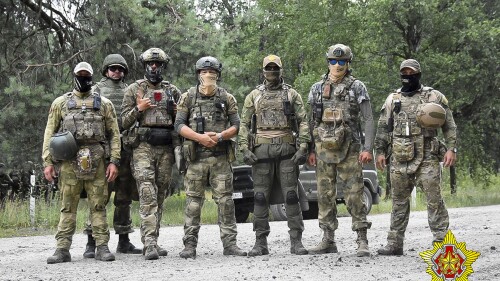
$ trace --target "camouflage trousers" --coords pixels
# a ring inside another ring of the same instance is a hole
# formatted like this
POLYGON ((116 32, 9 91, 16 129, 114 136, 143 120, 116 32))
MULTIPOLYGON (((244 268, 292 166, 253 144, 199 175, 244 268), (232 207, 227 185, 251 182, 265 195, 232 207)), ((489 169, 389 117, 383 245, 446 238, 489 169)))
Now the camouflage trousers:
POLYGON ((285 156, 291 156, 280 161, 265 161, 254 164, 252 168, 252 172, 254 183, 254 229, 257 237, 268 236, 270 232, 269 219, 269 207, 272 189, 275 188, 280 188, 285 201, 287 220, 290 237, 297 237, 297 234, 304 232, 304 226, 302 214, 299 202, 298 189, 298 166, 290 158, 296 151, 295 146, 286 143, 284 144, 260 144, 253 150, 258 159, 266 159, 271 160, 278 159, 285 156))
POLYGON ((408 174, 399 172, 396 167, 398 163, 391 165, 391 172, 390 177, 392 189, 392 209, 390 230, 388 234, 388 243, 403 246, 404 236, 409 221, 410 209, 410 197, 414 186, 420 186, 425 195, 427 200, 428 222, 435 241, 442 241, 449 227, 449 217, 441 192, 440 180, 441 176, 441 169, 438 157, 429 153, 424 153, 424 159, 414 174, 408 174))
POLYGON ((59 185, 61 197, 61 210, 60 219, 56 236, 57 244, 57 248, 70 249, 72 242, 72 238, 76 229, 76 223, 77 209, 82 190, 86 191, 88 198, 90 213, 90 219, 92 223, 92 234, 96 242, 96 246, 105 245, 109 242, 109 231, 106 216, 106 206, 108 195, 108 190, 106 185, 105 168, 104 160, 101 160, 98 165, 94 180, 81 180, 77 178, 73 170, 71 162, 63 162, 60 172, 59 185))
POLYGON ((169 146, 153 146, 145 142, 141 142, 139 146, 133 150, 132 163, 131 165, 134 177, 137 183, 140 207, 139 211, 141 219, 141 240, 145 247, 152 245, 157 245, 157 239, 159 235, 160 224, 162 217, 164 200, 169 192, 172 169, 174 162, 173 148, 169 146))
POLYGON ((358 161, 359 153, 359 145, 351 144, 347 154, 346 158, 339 163, 326 163, 317 157, 316 175, 317 179, 318 205, 319 209, 318 218, 320 228, 324 230, 335 230, 338 228, 337 209, 336 199, 338 188, 342 189, 347 209, 352 218, 351 230, 355 231, 364 228, 370 228, 372 223, 367 220, 367 210, 363 194, 364 190, 362 166, 358 161))
MULTIPOLYGON (((113 202, 114 206, 113 227, 116 234, 126 234, 134 232, 132 225, 131 214, 131 208, 132 200, 138 201, 138 192, 136 182, 133 177, 130 165, 132 155, 129 151, 122 150, 118 177, 116 178, 114 182, 108 183, 108 196, 107 203, 109 200, 113 191, 115 192, 114 200, 113 202)), ((87 221, 86 226, 83 232, 88 235, 92 235, 90 216, 87 221)))
POLYGON ((220 229, 220 237, 224 248, 236 245, 237 228, 236 223, 234 202, 232 198, 233 188, 233 178, 232 169, 225 154, 220 156, 200 157, 196 161, 189 163, 184 180, 184 185, 186 193, 186 199, 185 218, 183 243, 197 246, 200 227, 200 222, 201 212, 205 198, 205 190, 210 184, 213 192, 213 198, 218 207, 218 222, 220 229))

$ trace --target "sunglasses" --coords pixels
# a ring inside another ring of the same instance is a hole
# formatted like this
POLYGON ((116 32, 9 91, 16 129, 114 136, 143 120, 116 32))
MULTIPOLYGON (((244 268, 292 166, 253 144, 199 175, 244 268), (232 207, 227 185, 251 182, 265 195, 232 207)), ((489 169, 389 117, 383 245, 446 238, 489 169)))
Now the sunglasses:
POLYGON ((343 66, 348 62, 345 60, 329 59, 329 63, 332 65, 334 65, 338 63, 341 66, 343 66))
POLYGON ((157 67, 162 67, 163 65, 163 63, 158 61, 151 61, 147 62, 148 67, 149 66, 151 66, 155 65, 157 67))
POLYGON ((126 70, 122 67, 118 66, 112 66, 108 67, 109 70, 113 72, 120 71, 118 72, 123 72, 126 70))

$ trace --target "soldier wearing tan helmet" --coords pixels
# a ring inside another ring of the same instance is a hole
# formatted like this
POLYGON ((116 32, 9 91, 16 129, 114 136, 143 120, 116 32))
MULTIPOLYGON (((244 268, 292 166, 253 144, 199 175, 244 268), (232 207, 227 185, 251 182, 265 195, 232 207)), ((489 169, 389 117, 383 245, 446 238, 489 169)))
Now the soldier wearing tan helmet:
POLYGON ((263 59, 263 68, 264 82, 246 96, 242 112, 242 118, 239 136, 239 147, 243 155, 245 163, 252 166, 252 171, 254 182, 254 230, 256 234, 256 241, 253 249, 249 252, 249 256, 268 255, 267 237, 270 233, 269 218, 269 204, 285 204, 290 236, 290 250, 291 254, 304 255, 308 253, 302 244, 302 234, 304 228, 297 182, 298 178, 298 164, 304 164, 307 155, 310 138, 308 131, 307 119, 302 98, 290 85, 285 84, 282 76, 283 68, 281 59, 275 55, 269 55, 263 59))
POLYGON ((448 229, 449 223, 449 217, 441 193, 441 167, 439 162, 443 161, 445 167, 453 166, 456 160, 456 153, 457 135, 456 126, 446 98, 442 93, 432 88, 423 86, 420 82, 421 74, 420 64, 415 59, 407 59, 400 64, 400 74, 402 87, 389 95, 384 104, 381 111, 375 142, 377 157, 376 163, 379 169, 385 169, 388 152, 392 151, 390 162, 390 178, 392 189, 392 206, 391 223, 386 246, 377 250, 380 255, 402 255, 405 231, 408 224, 410 211, 410 196, 414 186, 421 186, 427 198, 428 219, 431 232, 435 241, 442 241, 448 229), (442 130, 448 150, 438 139, 438 129, 442 130))
POLYGON ((51 183, 59 176, 59 188, 61 192, 61 208, 60 219, 56 236, 57 248, 54 254, 47 259, 48 264, 67 262, 71 261, 70 249, 76 226, 77 209, 81 192, 85 190, 88 195, 89 206, 91 215, 92 233, 96 247, 95 260, 112 261, 116 258, 108 249, 109 231, 106 216, 106 206, 108 195, 107 183, 114 181, 117 175, 120 158, 120 134, 114 106, 110 100, 96 92, 91 91, 93 72, 91 65, 85 62, 80 62, 73 69, 75 89, 55 99, 51 106, 44 135, 42 159, 44 164, 44 176, 51 183), (105 152, 105 143, 109 143, 109 157, 105 152), (56 162, 61 169, 55 168, 56 162))
MULTIPOLYGON (((113 204, 114 204, 113 228, 115 233, 119 235, 119 239, 116 251, 119 253, 130 254, 141 254, 142 250, 134 246, 129 239, 129 233, 134 232, 132 225, 130 205, 132 204, 132 198, 138 200, 136 183, 132 175, 130 167, 131 153, 122 146, 120 163, 119 174, 115 181, 108 184, 108 202, 113 191, 115 192, 113 204)), ((102 79, 93 86, 92 90, 109 99, 113 104, 117 113, 121 112, 121 108, 122 102, 127 85, 124 81, 125 77, 128 72, 128 65, 124 57, 119 54, 109 54, 104 60, 101 69, 102 79)), ((95 241, 92 236, 92 228, 89 220, 83 232, 88 235, 88 240, 85 251, 83 255, 86 259, 95 257, 95 241)), ((118 117, 118 121, 120 132, 124 131, 121 125, 121 118, 118 117)))
POLYGON ((334 236, 335 231, 338 227, 336 197, 338 188, 343 187, 347 208, 352 217, 352 230, 357 233, 357 256, 370 256, 367 235, 367 230, 371 227, 371 223, 367 219, 367 206, 363 195, 364 189, 362 170, 362 165, 372 162, 373 139, 375 131, 370 100, 367 90, 363 82, 351 75, 351 66, 353 55, 350 47, 343 44, 338 44, 328 47, 326 61, 328 65, 328 72, 323 79, 312 86, 309 95, 308 101, 311 105, 313 116, 311 124, 314 147, 309 158, 309 163, 315 166, 318 185, 318 204, 319 210, 318 217, 319 225, 323 232, 323 238, 316 247, 310 249, 311 253, 321 254, 328 253, 334 253, 338 251, 334 236))
POLYGON ((176 107, 181 93, 177 87, 164 79, 163 75, 167 68, 170 58, 164 51, 158 48, 150 48, 141 54, 139 59, 144 69, 144 78, 136 81, 127 87, 123 98, 121 114, 123 130, 123 141, 125 148, 132 151, 131 169, 139 192, 139 198, 141 222, 141 239, 144 245, 143 255, 146 260, 155 260, 167 255, 168 251, 158 245, 158 239, 163 210, 163 204, 167 196, 172 194, 171 184, 170 186, 172 170, 174 163, 174 147, 179 146, 179 138, 174 129, 174 122, 177 111, 176 107))

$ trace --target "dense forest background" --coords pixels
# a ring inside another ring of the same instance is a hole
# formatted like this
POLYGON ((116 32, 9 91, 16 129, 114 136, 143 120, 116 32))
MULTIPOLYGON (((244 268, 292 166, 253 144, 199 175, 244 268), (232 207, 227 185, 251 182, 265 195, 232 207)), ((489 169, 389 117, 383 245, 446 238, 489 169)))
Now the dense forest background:
POLYGON ((246 94, 262 81, 261 66, 263 57, 272 53, 283 59, 285 81, 294 86, 305 99, 310 88, 327 70, 325 55, 328 46, 338 43, 349 45, 354 53, 353 74, 365 83, 369 91, 376 116, 388 93, 400 86, 398 67, 403 59, 412 58, 419 60, 423 69, 422 82, 444 93, 450 102, 459 131, 459 170, 480 179, 499 172, 500 163, 499 126, 500 88, 499 54, 500 44, 500 1, 492 0, 313 0, 309 1, 289 0, 159 0, 155 1, 127 0, 51 0, 0 0, 0 162, 6 163, 9 170, 29 161, 41 163, 41 149, 48 110, 54 98, 71 90, 73 86, 71 70, 77 62, 84 60, 91 63, 95 71, 94 80, 99 81, 102 61, 109 53, 121 53, 126 59, 131 70, 125 80, 130 83, 143 77, 143 70, 137 58, 143 51, 151 47, 160 47, 173 58, 167 69, 167 79, 184 91, 196 83, 194 64, 200 56, 211 55, 220 59, 223 64, 222 85, 235 95, 241 106, 246 94))

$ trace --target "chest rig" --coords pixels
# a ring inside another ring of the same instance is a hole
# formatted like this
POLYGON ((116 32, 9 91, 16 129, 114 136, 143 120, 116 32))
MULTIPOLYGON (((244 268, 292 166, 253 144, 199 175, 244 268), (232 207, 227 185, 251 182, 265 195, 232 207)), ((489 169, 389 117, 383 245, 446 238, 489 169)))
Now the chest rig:
POLYGON ((62 131, 70 131, 73 135, 79 144, 86 144, 97 143, 105 141, 105 126, 104 117, 101 108, 101 96, 95 92, 83 98, 78 97, 74 93, 70 92, 70 93, 65 94, 66 104, 62 111, 62 131))
POLYGON ((227 93, 224 89, 218 88, 213 96, 205 96, 200 94, 196 87, 193 87, 188 90, 189 106, 189 124, 190 128, 198 133, 213 132, 221 132, 229 127, 229 120, 227 114, 227 93))
POLYGON ((275 130, 290 131, 291 129, 289 118, 293 113, 288 85, 283 84, 282 89, 276 90, 270 90, 266 89, 265 85, 261 85, 256 88, 262 93, 256 97, 254 101, 256 118, 256 127, 258 131, 269 130, 275 130))
POLYGON ((94 90, 102 96, 107 98, 113 103, 116 112, 118 116, 120 115, 123 98, 127 86, 128 85, 122 82, 115 82, 108 78, 106 78, 97 83, 94 90))
POLYGON ((393 94, 391 106, 391 113, 394 119, 394 125, 392 133, 392 158, 394 165, 391 165, 391 171, 398 173, 415 173, 424 158, 425 149, 425 145, 429 145, 433 142, 436 142, 437 130, 422 128, 417 122, 416 116, 418 111, 417 108, 422 104, 431 101, 431 96, 432 88, 424 87, 421 92, 412 96, 403 96, 399 90, 393 94))
POLYGON ((148 87, 145 80, 140 80, 137 82, 139 85, 139 96, 150 99, 152 104, 157 106, 145 110, 138 120, 140 128, 141 127, 173 128, 175 117, 175 100, 171 88, 170 83, 166 82, 161 82, 161 87, 158 89, 152 89, 148 87))

